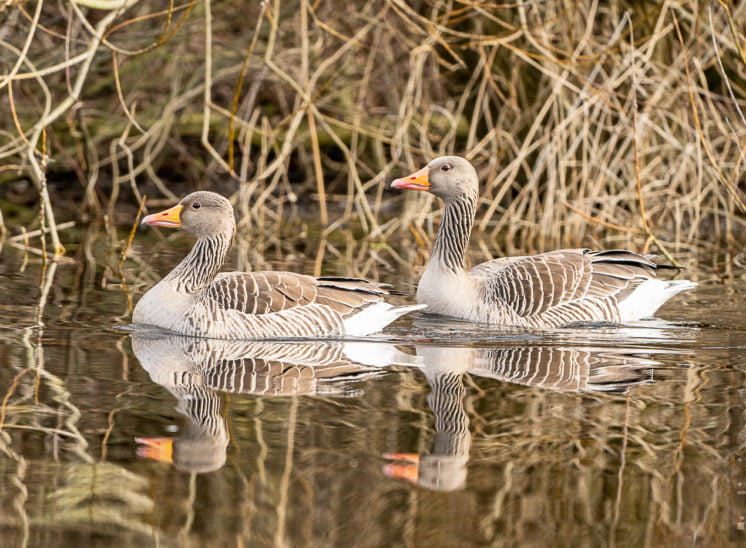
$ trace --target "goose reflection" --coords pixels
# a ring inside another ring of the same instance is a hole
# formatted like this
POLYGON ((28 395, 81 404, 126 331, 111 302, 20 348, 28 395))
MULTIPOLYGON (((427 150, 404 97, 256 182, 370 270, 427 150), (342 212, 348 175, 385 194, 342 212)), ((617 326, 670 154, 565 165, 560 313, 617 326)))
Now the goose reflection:
POLYGON ((535 346, 523 347, 514 346, 482 348, 419 346, 416 354, 423 359, 425 375, 431 389, 427 399, 435 418, 435 437, 431 453, 422 455, 415 453, 385 453, 384 458, 395 461, 384 466, 384 474, 389 477, 408 481, 432 490, 447 491, 462 489, 465 485, 472 437, 469 428, 469 418, 464 407, 467 390, 463 382, 466 374, 491 378, 542 389, 570 392, 609 392, 624 393, 632 387, 651 381, 653 369, 659 362, 607 349, 569 348, 535 346))
POLYGON ((176 410, 190 421, 179 438, 135 438, 142 445, 137 449, 140 456, 172 463, 183 471, 203 473, 216 470, 224 466, 229 438, 226 422, 222 415, 223 392, 271 396, 314 395, 350 396, 355 394, 351 381, 383 374, 381 367, 394 364, 415 365, 418 360, 385 343, 326 341, 292 342, 258 341, 231 341, 194 338, 157 332, 141 332, 131 334, 133 352, 152 380, 170 391, 178 401, 176 410))

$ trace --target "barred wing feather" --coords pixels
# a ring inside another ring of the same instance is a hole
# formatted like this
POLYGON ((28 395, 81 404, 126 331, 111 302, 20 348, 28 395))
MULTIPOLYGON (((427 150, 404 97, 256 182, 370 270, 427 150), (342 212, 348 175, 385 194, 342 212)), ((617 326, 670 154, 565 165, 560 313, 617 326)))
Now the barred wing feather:
POLYGON ((645 257, 631 252, 615 250, 611 251, 594 252, 584 249, 571 250, 560 250, 533 256, 498 259, 481 264, 468 273, 483 280, 485 304, 498 303, 509 308, 518 316, 527 317, 565 309, 569 311, 574 303, 581 303, 585 300, 606 301, 613 298, 621 300, 643 281, 654 277, 655 264, 645 257))
POLYGON ((287 272, 268 271, 249 273, 226 273, 218 275, 214 281, 205 288, 202 295, 204 299, 216 304, 222 309, 231 309, 254 315, 270 314, 300 306, 315 304, 327 305, 344 317, 370 304, 381 301, 388 292, 378 284, 361 279, 347 278, 319 278, 287 272))

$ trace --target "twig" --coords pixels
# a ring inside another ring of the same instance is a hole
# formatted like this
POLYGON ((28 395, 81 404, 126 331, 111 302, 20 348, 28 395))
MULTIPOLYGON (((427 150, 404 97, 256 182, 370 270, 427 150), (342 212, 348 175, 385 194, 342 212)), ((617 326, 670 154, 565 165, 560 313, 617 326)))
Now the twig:
POLYGON ((319 196, 318 201, 320 208, 320 222, 323 227, 328 226, 328 219, 325 187, 323 170, 321 162, 321 155, 314 115, 310 110, 307 113, 307 117, 311 139, 313 158, 314 171, 317 191, 319 196))
POLYGON ((121 281, 120 285, 125 294, 127 299, 128 309, 131 313, 133 309, 132 297, 128 289, 126 278, 124 274, 123 267, 125 260, 133 242, 139 223, 141 215, 144 210, 145 206, 146 195, 143 195, 141 199, 135 219, 132 226, 127 240, 121 254, 120 259, 117 265, 117 272, 121 281))
MULTIPOLYGON (((49 229, 45 228, 44 230, 40 229, 35 230, 27 232, 25 231, 21 234, 16 235, 8 238, 8 242, 24 241, 27 243, 29 238, 37 237, 44 233, 44 234, 49 233, 49 229)), ((76 226, 76 221, 68 221, 57 225, 57 230, 59 231, 67 229, 76 226)))
POLYGON ((687 54, 686 47, 676 15, 672 14, 674 23, 679 41, 684 51, 684 66, 687 78, 687 86, 689 93, 689 100, 693 117, 697 131, 700 137, 703 148, 713 168, 718 175, 718 179, 726 188, 742 213, 746 213, 746 205, 739 195, 737 190, 725 176, 721 168, 712 153, 708 144, 702 128, 695 97, 691 82, 691 76, 687 54))
POLYGON ((604 221, 584 212, 578 208, 572 205, 567 202, 563 202, 563 205, 589 221, 611 229, 623 232, 638 234, 643 233, 639 229, 631 228, 604 221))
POLYGON ((644 231, 648 236, 650 240, 654 241, 661 251, 674 266, 679 267, 681 266, 672 256, 667 249, 657 238, 653 233, 648 223, 642 188, 642 184, 640 172, 639 147, 638 134, 638 111, 637 94, 638 90, 637 83, 635 56, 636 52, 634 44, 633 32, 631 19, 627 13, 630 30, 630 43, 632 59, 632 86, 631 90, 632 102, 632 114, 633 118, 632 123, 634 164, 635 186, 638 204, 640 212, 640 219, 644 231))
POLYGON ((235 142, 234 132, 236 120, 236 115, 238 108, 244 79, 251 59, 260 34, 260 29, 266 13, 268 9, 268 4, 262 1, 260 12, 256 22, 252 39, 244 56, 244 60, 235 87, 229 120, 228 133, 228 165, 230 170, 234 172, 234 140, 235 142))

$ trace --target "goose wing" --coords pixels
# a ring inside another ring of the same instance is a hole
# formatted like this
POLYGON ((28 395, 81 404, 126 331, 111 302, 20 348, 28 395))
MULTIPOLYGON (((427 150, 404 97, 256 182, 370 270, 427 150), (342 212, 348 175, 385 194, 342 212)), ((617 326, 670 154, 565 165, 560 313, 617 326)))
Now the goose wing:
POLYGON ((389 293, 382 285, 362 279, 329 277, 319 278, 288 272, 265 271, 250 273, 225 273, 220 275, 203 290, 202 298, 219 308, 237 310, 248 314, 257 315, 274 313, 300 306, 315 304, 327 305, 343 317, 348 316, 372 303, 381 301, 389 293))
POLYGON ((519 316, 533 316, 555 309, 580 303, 587 299, 606 300, 615 297, 620 302, 643 281, 654 277, 656 265, 647 257, 623 250, 593 252, 586 249, 560 250, 533 256, 505 258, 484 263, 471 270, 470 274, 483 280, 483 297, 486 305, 499 304, 513 310, 519 316))

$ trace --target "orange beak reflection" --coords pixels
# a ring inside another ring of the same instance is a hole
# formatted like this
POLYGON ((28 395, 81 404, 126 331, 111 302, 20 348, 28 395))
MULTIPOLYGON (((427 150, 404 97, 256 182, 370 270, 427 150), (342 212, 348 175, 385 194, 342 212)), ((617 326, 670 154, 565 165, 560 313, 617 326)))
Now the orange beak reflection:
POLYGON ((404 462, 386 464, 383 468, 384 475, 390 478, 407 481, 416 485, 418 479, 419 469, 419 455, 416 453, 384 453, 383 456, 386 459, 404 461, 404 462))
POLYGON ((393 188, 415 190, 423 191, 424 190, 429 190, 430 186, 429 177, 429 168, 425 167, 405 177, 394 180, 391 184, 392 189, 393 188))
POLYGON ((146 225, 174 228, 181 228, 182 224, 181 223, 180 214, 183 208, 182 204, 178 204, 175 206, 163 211, 146 216, 142 219, 141 224, 148 224, 146 225))
POLYGON ((155 437, 151 438, 143 437, 134 438, 139 445, 136 452, 139 457, 155 460, 162 462, 173 463, 173 439, 166 437, 155 437))

